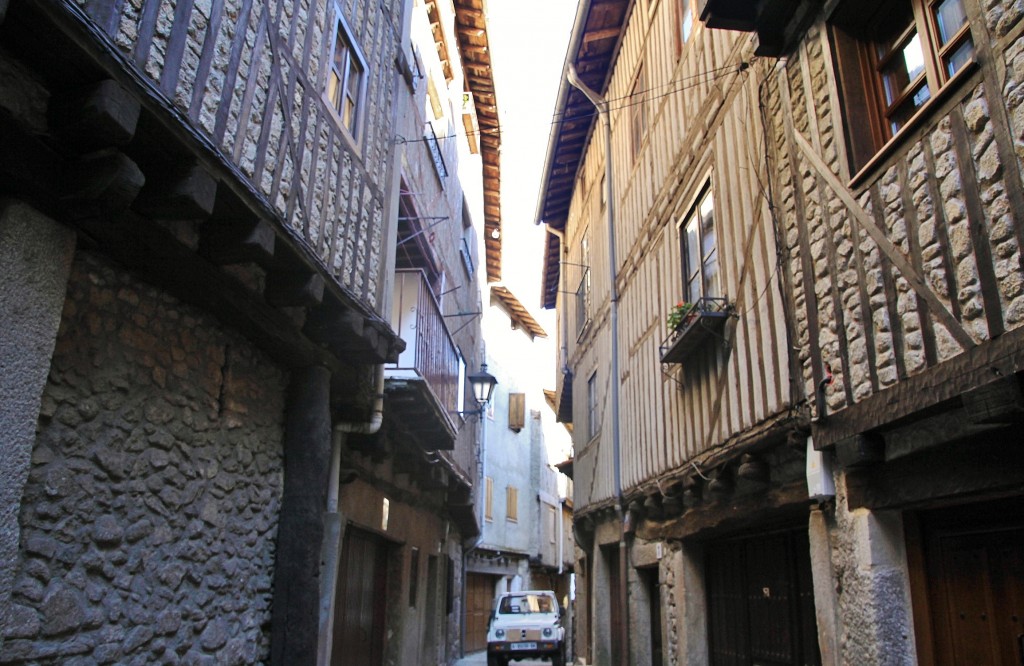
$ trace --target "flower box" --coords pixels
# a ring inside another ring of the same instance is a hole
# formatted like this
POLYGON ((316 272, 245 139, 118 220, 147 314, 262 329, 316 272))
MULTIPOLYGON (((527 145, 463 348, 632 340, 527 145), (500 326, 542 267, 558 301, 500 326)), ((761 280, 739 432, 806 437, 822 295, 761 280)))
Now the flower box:
POLYGON ((661 363, 680 363, 696 349, 703 345, 708 338, 713 337, 721 338, 726 321, 733 313, 733 306, 724 298, 704 297, 685 308, 685 312, 660 346, 661 363))

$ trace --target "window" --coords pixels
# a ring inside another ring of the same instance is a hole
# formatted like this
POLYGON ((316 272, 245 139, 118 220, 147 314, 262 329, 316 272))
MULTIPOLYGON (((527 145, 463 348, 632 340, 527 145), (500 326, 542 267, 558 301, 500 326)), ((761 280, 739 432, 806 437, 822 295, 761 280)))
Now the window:
POLYGON ((587 387, 588 428, 587 433, 588 440, 594 438, 597 434, 599 430, 599 426, 597 404, 597 374, 595 371, 588 380, 587 387))
POLYGON ((963 0, 900 0, 893 2, 847 0, 832 18, 833 43, 841 81, 848 127, 866 130, 849 132, 850 151, 856 168, 860 168, 892 138, 898 134, 956 74, 964 70, 974 57, 974 46, 963 0))
POLYGON ((642 64, 636 75, 630 95, 629 101, 630 109, 630 121, 632 145, 632 155, 634 159, 638 157, 642 143, 646 134, 647 126, 645 95, 646 91, 645 73, 642 64))
POLYGON ((577 308, 576 317, 578 339, 584 334, 590 322, 591 296, 591 275, 589 267, 590 259, 589 227, 583 232, 580 244, 580 262, 582 270, 582 276, 576 292, 576 304, 577 308))
POLYGON ((493 521, 493 477, 485 477, 485 498, 484 502, 485 506, 485 521, 493 521))
POLYGON ((684 47, 691 37, 693 29, 695 12, 693 5, 694 0, 677 0, 677 5, 678 20, 676 38, 677 56, 681 54, 684 47))
POLYGON ((366 62, 357 48, 340 8, 336 5, 337 20, 335 24, 334 46, 327 81, 327 97, 343 126, 354 139, 358 141, 366 79, 366 62))
POLYGON ((549 505, 547 508, 549 531, 549 543, 556 543, 557 519, 555 507, 549 505))
POLYGON ((685 300, 690 303, 695 303, 702 297, 720 297, 717 244, 714 223, 714 202, 710 188, 706 188, 691 211, 683 222, 680 235, 685 300))
POLYGON ((512 486, 507 486, 507 509, 506 516, 508 521, 513 522, 518 522, 518 491, 516 487, 512 486))

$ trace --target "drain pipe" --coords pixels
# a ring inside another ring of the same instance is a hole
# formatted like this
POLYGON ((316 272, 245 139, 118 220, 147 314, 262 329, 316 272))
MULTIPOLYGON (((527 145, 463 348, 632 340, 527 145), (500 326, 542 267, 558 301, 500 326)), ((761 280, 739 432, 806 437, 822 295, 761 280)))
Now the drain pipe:
POLYGON ((621 461, 619 415, 619 379, 617 266, 615 232, 615 206, 613 192, 612 148, 609 103, 581 80, 573 64, 569 63, 567 70, 567 78, 570 84, 580 90, 595 107, 603 120, 606 160, 605 169, 609 258, 611 363, 610 399, 611 405, 614 476, 615 509, 621 528, 619 544, 619 601, 623 609, 623 621, 620 628, 621 662, 624 666, 629 664, 629 608, 627 576, 628 572, 627 523, 624 506, 621 477, 621 461))
MULTIPOLYGON (((374 400, 370 419, 365 422, 340 422, 333 425, 332 432, 332 449, 330 465, 330 474, 325 519, 325 536, 321 564, 320 620, 318 646, 318 664, 326 666, 331 663, 331 635, 334 622, 338 568, 344 528, 340 512, 340 487, 342 483, 341 453, 348 434, 376 434, 383 423, 384 379, 385 366, 381 364, 376 368, 374 400)), ((355 471, 345 473, 344 484, 355 479, 355 471)))
POLYGON ((467 592, 468 571, 467 571, 469 556, 480 547, 485 537, 484 531, 486 522, 486 474, 487 470, 486 461, 486 404, 481 406, 478 418, 480 425, 480 440, 479 455, 480 461, 478 465, 480 476, 480 533, 476 538, 471 546, 467 547, 463 546, 462 557, 461 588, 461 613, 464 619, 460 623, 460 655, 465 658, 466 652, 466 627, 465 616, 468 597, 467 592))

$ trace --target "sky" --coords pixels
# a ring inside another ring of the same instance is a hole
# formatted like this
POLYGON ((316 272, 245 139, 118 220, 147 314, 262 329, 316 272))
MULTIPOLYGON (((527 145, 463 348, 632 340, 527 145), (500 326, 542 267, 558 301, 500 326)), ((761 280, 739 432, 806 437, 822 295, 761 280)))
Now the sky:
MULTIPOLYGON (((542 357, 535 365, 524 361, 517 366, 517 383, 542 401, 541 389, 556 389, 557 359, 557 331, 554 311, 541 309, 541 290, 545 229, 535 224, 535 210, 557 92, 576 8, 576 0, 487 0, 488 35, 501 131, 502 233, 502 276, 504 284, 531 313, 548 334, 547 338, 533 341, 542 357)), ((569 434, 547 409, 542 407, 545 443, 550 463, 565 460, 571 448, 569 434)))
MULTIPOLYGON (((535 224, 534 216, 555 101, 576 7, 576 0, 487 0, 488 32, 502 135, 501 154, 503 247, 502 280, 546 330, 553 354, 556 334, 554 311, 542 310, 540 305, 544 242, 544 228, 535 224)), ((542 382, 544 388, 554 389, 556 363, 553 356, 542 382)))

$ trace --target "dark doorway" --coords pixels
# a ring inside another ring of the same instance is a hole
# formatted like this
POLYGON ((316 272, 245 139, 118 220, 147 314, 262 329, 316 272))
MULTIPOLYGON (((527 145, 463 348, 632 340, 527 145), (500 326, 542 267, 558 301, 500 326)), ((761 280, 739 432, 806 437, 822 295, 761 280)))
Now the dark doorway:
POLYGON ((818 646, 808 540, 805 529, 711 543, 705 551, 710 663, 719 666, 818 666, 821 660, 818 646))
POLYGON ((1024 500, 1020 498, 924 512, 908 520, 908 555, 915 609, 915 626, 921 663, 932 663, 938 666, 968 665, 1017 666, 1024 664, 1024 500))
POLYGON ((620 591, 620 583, 621 579, 619 545, 601 546, 601 552, 607 568, 608 576, 610 623, 610 629, 611 663, 617 666, 623 663, 622 658, 623 651, 622 638, 622 624, 625 620, 623 616, 623 600, 620 591))
POLYGON ((370 533, 350 527, 345 536, 339 572, 339 588, 336 595, 332 656, 331 662, 335 666, 381 666, 384 658, 388 567, 387 559, 389 547, 386 541, 370 533))
POLYGON ((646 597, 649 623, 651 666, 663 666, 663 647, 660 588, 658 566, 638 569, 638 575, 646 597))

